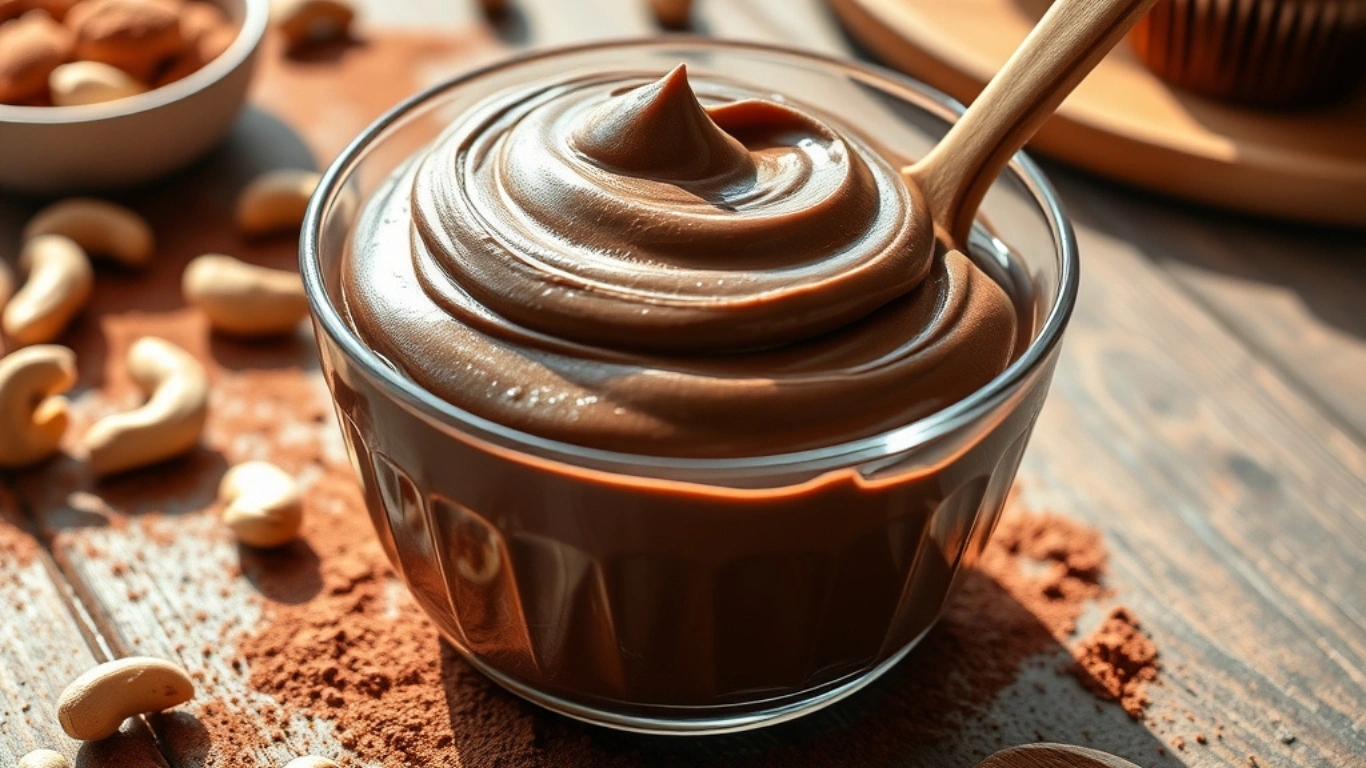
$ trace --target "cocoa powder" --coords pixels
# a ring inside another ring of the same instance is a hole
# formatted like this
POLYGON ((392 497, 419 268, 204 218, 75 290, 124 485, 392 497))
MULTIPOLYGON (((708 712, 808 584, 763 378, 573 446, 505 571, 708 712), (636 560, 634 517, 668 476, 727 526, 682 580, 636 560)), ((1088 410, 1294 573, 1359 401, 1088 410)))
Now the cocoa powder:
POLYGON ((0 484, 0 556, 6 564, 13 568, 24 568, 31 564, 38 554, 39 546, 35 539, 25 530, 12 491, 0 484))
MULTIPOLYGON (((1104 699, 1117 701, 1133 719, 1140 719, 1149 702, 1146 687, 1158 676, 1157 649, 1154 643, 1140 632, 1138 622, 1130 610, 1121 606, 1114 608, 1105 620, 1076 648, 1076 672, 1079 679, 1091 690, 1104 699)), ((1203 744, 1203 738, 1197 737, 1203 744)))
MULTIPOLYGON (((856 750, 861 763, 893 762, 914 745, 936 742, 981 713, 1032 659, 1058 651, 1068 641, 1085 606, 1109 594, 1101 582, 1107 557, 1100 533, 1056 514, 1007 513, 975 571, 966 574, 956 597, 937 626, 906 661, 866 693, 818 715, 753 735, 687 741, 650 739, 589 728, 542 711, 502 691, 465 664, 400 588, 370 534, 352 481, 343 472, 319 484, 339 499, 349 517, 308 528, 307 540, 320 561, 321 588, 307 600, 308 585, 275 584, 262 624, 240 640, 238 654, 254 689, 334 725, 342 745, 361 760, 382 765, 555 766, 786 765, 842 764, 856 750)), ((1100 697, 1118 699, 1131 713, 1147 702, 1142 688, 1155 678, 1155 647, 1139 634, 1130 612, 1120 608, 1076 650, 1077 672, 1100 697)))

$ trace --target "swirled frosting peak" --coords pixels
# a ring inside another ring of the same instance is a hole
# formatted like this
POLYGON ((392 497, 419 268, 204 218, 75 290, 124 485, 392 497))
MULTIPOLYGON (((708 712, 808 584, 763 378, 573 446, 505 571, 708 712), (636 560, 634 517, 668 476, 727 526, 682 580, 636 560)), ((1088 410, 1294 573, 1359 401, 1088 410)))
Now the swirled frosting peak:
POLYGON ((774 347, 832 330, 869 313, 922 281, 932 259, 932 227, 919 200, 888 165, 872 168, 848 142, 807 114, 771 101, 742 98, 705 109, 698 101, 681 66, 657 81, 624 87, 618 82, 587 82, 530 96, 450 137, 418 173, 414 215, 423 243, 441 272, 427 283, 427 290, 453 304, 453 287, 504 318, 555 337, 621 349, 711 353, 774 347))
POLYGON ((695 97, 687 80, 686 65, 680 65, 657 82, 633 89, 596 107, 574 130, 570 139, 572 146, 600 167, 611 172, 687 185, 708 185, 710 194, 717 195, 725 186, 754 182, 755 165, 747 148, 715 123, 695 97))
POLYGON ((438 141, 368 206, 344 278, 348 310, 361 337, 419 384, 462 408, 518 429, 579 444, 658 454, 720 456, 797 450, 889 429, 961 399, 1002 371, 1014 354, 1016 316, 1006 292, 961 253, 938 253, 922 195, 897 170, 906 159, 890 155, 842 120, 840 104, 821 111, 717 77, 693 75, 682 65, 663 75, 632 72, 576 74, 499 93, 460 115, 438 141))

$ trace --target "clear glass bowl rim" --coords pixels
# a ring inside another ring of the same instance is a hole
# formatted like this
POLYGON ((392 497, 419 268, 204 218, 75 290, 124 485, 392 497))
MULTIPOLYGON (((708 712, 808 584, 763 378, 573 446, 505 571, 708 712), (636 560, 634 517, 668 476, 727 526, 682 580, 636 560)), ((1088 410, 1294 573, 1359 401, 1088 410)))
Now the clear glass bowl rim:
POLYGON ((1023 355, 982 388, 953 405, 908 424, 884 432, 828 446, 787 453, 725 458, 683 458, 630 453, 580 446, 516 430, 461 409, 433 395, 383 362, 348 326, 328 296, 320 264, 320 241, 325 217, 354 166, 385 133, 432 100, 475 79, 531 61, 607 48, 698 46, 779 53, 881 79, 921 95, 945 109, 955 119, 962 116, 964 106, 946 94, 905 75, 877 65, 847 60, 787 46, 713 39, 690 34, 609 40, 545 48, 500 60, 422 90, 393 107, 356 137, 327 168, 308 206, 300 237, 300 270, 316 322, 349 358, 409 407, 428 419, 457 427, 468 435, 486 435, 502 446, 533 456, 574 464, 651 469, 667 473, 702 474, 805 468, 839 468, 912 450, 957 430, 990 412, 1042 365, 1059 343, 1075 304, 1079 283, 1079 260, 1074 232, 1057 195, 1035 162, 1022 151, 1013 156, 1005 172, 1013 172, 1042 208, 1053 235, 1061 263, 1057 295, 1040 330, 1023 355))

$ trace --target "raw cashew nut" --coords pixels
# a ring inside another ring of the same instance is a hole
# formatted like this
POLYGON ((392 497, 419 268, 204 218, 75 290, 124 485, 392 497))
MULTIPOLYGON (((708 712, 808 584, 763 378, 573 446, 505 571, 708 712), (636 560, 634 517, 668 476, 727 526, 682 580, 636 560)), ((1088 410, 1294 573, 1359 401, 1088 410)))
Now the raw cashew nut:
POLYGON ((83 437, 83 444, 89 455, 89 464, 96 475, 110 475, 169 459, 189 451, 197 445, 207 417, 208 381, 204 368, 193 356, 167 341, 153 337, 143 337, 134 342, 127 353, 126 367, 133 380, 150 396, 144 405, 132 411, 108 416, 95 423, 83 437))
POLYGON ((186 302, 202 310, 215 330, 242 336, 267 336, 290 332, 308 313, 308 304, 299 274, 251 265, 226 255, 206 254, 196 258, 187 266, 182 278, 182 291, 186 302))
POLYGON ((79 0, 0 0, 0 24, 32 10, 44 10, 54 21, 62 22, 66 14, 79 0))
POLYGON ((98 61, 115 66, 144 81, 148 81, 162 62, 179 51, 183 44, 180 25, 181 2, 177 0, 81 0, 67 15, 65 23, 75 36, 75 59, 98 61))
POLYGON ((228 19, 222 8, 211 0, 189 0, 180 9, 180 26, 184 44, 192 46, 197 44, 207 37, 213 36, 226 29, 235 35, 236 29, 228 19))
POLYGON ((239 230, 246 235, 260 235, 289 230, 297 230, 302 223, 308 203, 322 176, 315 172, 296 169, 285 169, 264 173, 248 184, 239 195, 237 202, 236 217, 239 230))
POLYGON ((72 50, 72 36, 66 28, 41 11, 29 11, 13 21, 0 20, 0 103, 41 103, 46 96, 49 75, 57 66, 68 60, 72 50))
POLYGON ((183 4, 180 14, 183 45, 181 52, 167 62, 153 83, 156 88, 187 77, 218 57, 231 47, 238 35, 238 28, 227 19, 222 8, 209 0, 190 0, 183 4))
POLYGON ((151 227, 143 217, 126 207, 102 200, 90 198, 70 198, 55 203, 38 212, 26 226, 23 235, 26 240, 45 234, 60 234, 72 239, 88 253, 98 256, 107 256, 129 268, 147 265, 153 255, 155 240, 151 227))
POLYGON ((286 50, 295 51, 311 43, 345 39, 349 33, 350 26, 356 15, 351 3, 343 0, 276 0, 272 6, 272 15, 285 40, 286 50))
POLYGON ((71 762, 62 754, 50 749, 39 749, 27 753, 19 762, 16 768, 71 768, 71 762))
POLYGON ((75 355, 69 348, 53 345, 42 345, 22 349, 0 359, 0 466, 14 468, 31 465, 56 453, 69 421, 66 399, 56 395, 69 390, 76 380, 75 355))
POLYGON ((49 77, 49 89, 53 103, 57 106, 72 106, 93 104, 111 101, 143 93, 148 89, 145 85, 118 68, 100 62, 78 61, 57 66, 49 77))
POLYGON ((5 334, 19 346, 49 342, 58 337, 70 321, 87 303, 93 290, 94 274, 85 252, 74 240, 58 235, 42 235, 27 241, 21 253, 20 265, 28 274, 26 282, 5 306, 0 322, 5 334))
POLYGON ((331 760, 324 758, 310 755, 296 758, 288 763, 285 768, 341 768, 338 764, 331 760))
POLYGON ((59 699, 58 716, 64 731, 73 738, 86 741, 102 739, 115 734, 125 719, 135 715, 156 712, 182 704, 193 698, 194 686, 187 673, 177 665, 161 659, 146 657, 131 657, 101 664, 83 674, 66 687, 59 699))
POLYGON ((264 548, 282 546, 297 538, 301 529, 303 509, 301 492, 295 479, 275 465, 261 461, 250 461, 233 467, 223 477, 218 490, 218 498, 227 504, 221 518, 242 544, 264 548))

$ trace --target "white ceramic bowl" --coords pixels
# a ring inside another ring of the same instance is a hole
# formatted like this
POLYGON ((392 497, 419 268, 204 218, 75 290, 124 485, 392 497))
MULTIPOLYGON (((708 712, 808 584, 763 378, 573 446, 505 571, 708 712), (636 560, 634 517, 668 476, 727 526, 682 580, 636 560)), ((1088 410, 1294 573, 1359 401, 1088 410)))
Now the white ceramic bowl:
POLYGON ((137 184, 179 169, 207 152, 222 139, 244 104, 254 62, 268 22, 270 0, 215 0, 241 31, 225 53, 182 80, 140 95, 100 104, 60 107, 28 107, 0 105, 0 190, 46 195, 105 190, 137 184))

